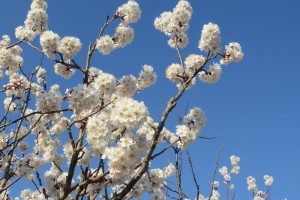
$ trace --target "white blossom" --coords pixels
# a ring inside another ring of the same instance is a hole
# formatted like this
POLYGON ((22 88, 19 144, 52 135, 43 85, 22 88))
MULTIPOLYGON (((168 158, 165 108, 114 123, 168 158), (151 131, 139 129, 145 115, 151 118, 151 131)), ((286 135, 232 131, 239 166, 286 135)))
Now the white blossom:
POLYGON ((219 170, 219 172, 222 176, 226 176, 224 175, 228 174, 228 170, 226 166, 222 166, 219 170))
POLYGON ((14 113, 15 112, 17 107, 16 108, 16 104, 13 100, 12 97, 8 97, 4 99, 4 106, 5 110, 7 110, 14 113))
POLYGON ((179 49, 180 48, 184 48, 188 45, 189 41, 188 35, 184 33, 181 33, 177 34, 176 38, 172 38, 168 40, 168 45, 172 48, 176 48, 176 43, 179 49))
POLYGON ((231 165, 234 166, 238 165, 240 161, 240 157, 233 155, 230 157, 231 165))
POLYGON ((185 66, 190 72, 194 72, 201 67, 202 67, 205 61, 205 60, 204 56, 195 54, 191 54, 187 57, 186 58, 184 62, 185 66))
POLYGON ((234 165, 231 170, 230 173, 234 174, 238 174, 240 171, 240 166, 236 165, 234 165))
POLYGON ((166 35, 173 37, 183 33, 188 30, 189 26, 189 21, 191 18, 192 12, 192 8, 188 1, 184 0, 180 0, 172 12, 163 12, 160 16, 155 19, 154 24, 155 28, 165 33, 166 35))
POLYGON ((190 110, 189 114, 184 117, 184 124, 192 131, 198 134, 205 126, 206 124, 206 118, 204 113, 201 108, 200 108, 197 107, 190 110))
MULTIPOLYGON (((46 12, 46 8, 48 7, 42 6, 44 7, 39 7, 35 5, 33 5, 31 9, 31 10, 28 11, 27 17, 24 23, 26 28, 33 31, 37 34, 40 34, 48 29, 48 16, 46 12)), ((36 4, 34 0, 32 4, 36 4)))
POLYGON ((173 82, 178 83, 182 80, 182 78, 184 71, 183 67, 179 64, 172 64, 167 68, 166 72, 166 76, 169 80, 173 82))
POLYGON ((66 79, 69 79, 75 72, 75 70, 74 70, 69 67, 65 65, 60 63, 56 63, 54 66, 54 70, 56 74, 66 79))
POLYGON ((46 75, 46 69, 39 66, 35 69, 38 69, 36 76, 38 84, 39 83, 45 83, 46 75))
POLYGON ((225 46, 226 52, 225 50, 224 57, 220 62, 222 64, 226 65, 232 62, 240 62, 243 58, 244 55, 242 51, 241 46, 240 44, 236 42, 232 42, 225 46))
POLYGON ((42 96, 38 98, 36 104, 37 109, 43 112, 46 112, 60 110, 61 105, 62 101, 62 96, 60 92, 59 91, 59 86, 57 85, 52 85, 50 91, 48 92, 46 92, 41 95, 42 96))
POLYGON ((6 91, 6 95, 9 96, 15 95, 19 97, 21 97, 25 94, 26 88, 27 88, 29 83, 28 84, 27 78, 22 75, 17 74, 19 73, 15 73, 9 77, 9 83, 3 86, 5 91, 6 91))
POLYGON ((102 55, 109 55, 112 51, 114 47, 114 43, 112 38, 108 35, 103 35, 105 36, 102 36, 97 40, 96 45, 96 49, 97 49, 102 53, 104 54, 102 55))
POLYGON ((136 1, 132 0, 129 0, 128 2, 119 7, 116 13, 116 15, 120 16, 122 20, 122 25, 127 26, 128 24, 137 22, 141 17, 141 11, 139 5, 136 1))
POLYGON ((143 69, 139 74, 137 85, 137 88, 139 92, 143 90, 148 87, 149 87, 156 82, 157 78, 157 76, 153 70, 153 67, 149 65, 145 65, 144 64, 143 69))
POLYGON ((20 40, 31 41, 35 38, 35 34, 34 31, 23 26, 18 26, 15 30, 15 34, 16 38, 20 40))
POLYGON ((134 32, 133 28, 132 28, 128 26, 123 26, 121 25, 116 28, 115 34, 114 34, 112 39, 114 42, 114 48, 123 48, 127 45, 131 43, 134 37, 134 32))
POLYGON ((173 176, 175 174, 176 170, 176 169, 173 163, 170 162, 168 166, 163 169, 164 174, 166 177, 171 176, 173 176))
POLYGON ((42 9, 46 10, 48 7, 47 3, 43 0, 33 0, 31 5, 30 8, 33 9, 42 9))
POLYGON ((257 192, 258 191, 256 183, 256 179, 251 176, 248 176, 247 178, 248 190, 255 192, 257 192))
POLYGON ((264 177, 264 184, 267 186, 271 186, 273 183, 273 177, 268 175, 264 175, 263 179, 264 177))
POLYGON ((132 97, 135 93, 137 90, 137 82, 136 78, 132 75, 128 75, 130 76, 123 76, 119 81, 119 85, 117 87, 117 95, 121 97, 132 97))
POLYGON ((54 58, 53 52, 57 52, 58 51, 58 47, 60 42, 60 38, 58 34, 53 32, 49 30, 50 31, 45 31, 41 34, 40 39, 40 43, 42 47, 44 53, 50 58, 54 58))
POLYGON ((165 193, 160 189, 157 189, 153 190, 153 191, 151 195, 151 200, 166 200, 167 198, 165 193))
POLYGON ((219 188, 220 184, 218 181, 213 181, 212 185, 215 190, 217 190, 219 188))
POLYGON ((222 70, 220 64, 216 63, 212 64, 214 65, 209 66, 209 67, 206 71, 202 71, 199 73, 199 77, 202 82, 207 83, 215 83, 220 79, 222 72, 222 70))
POLYGON ((153 188, 160 188, 162 185, 165 179, 165 176, 163 170, 156 168, 158 169, 152 169, 150 174, 150 178, 152 185, 153 188))
POLYGON ((16 45, 10 48, 8 48, 10 43, 10 37, 6 35, 5 35, 1 38, 3 38, 0 42, 0 70, 5 69, 6 69, 6 75, 12 76, 10 75, 12 75, 19 70, 23 63, 23 58, 21 57, 22 49, 20 46, 16 45))
POLYGON ((196 137, 197 136, 195 132, 191 131, 186 125, 177 125, 176 128, 176 136, 177 134, 180 138, 180 141, 178 143, 178 147, 184 149, 185 149, 189 146, 188 145, 195 141, 196 137))
POLYGON ((116 90, 116 78, 111 74, 100 72, 94 79, 94 80, 91 85, 95 88, 98 94, 104 98, 104 102, 106 103, 111 100, 110 99, 110 98, 116 90))
POLYGON ((61 39, 59 43, 58 50, 61 54, 62 53, 65 59, 71 59, 80 51, 82 46, 81 42, 79 38, 73 37, 68 36, 61 39))
POLYGON ((18 149, 21 153, 25 153, 29 148, 29 147, 28 143, 22 141, 21 142, 20 141, 18 145, 18 149))
POLYGON ((209 23, 204 25, 202 31, 201 38, 199 42, 199 46, 198 47, 203 51, 209 52, 207 51, 219 52, 220 48, 220 40, 221 42, 220 35, 220 30, 217 24, 211 23, 209 23))
POLYGON ((6 143, 8 139, 8 135, 3 131, 1 131, 0 134, 0 149, 3 149, 6 145, 6 143))
POLYGON ((112 124, 119 128, 125 127, 130 130, 139 126, 143 124, 143 123, 146 119, 148 112, 147 108, 144 104, 143 102, 138 102, 130 98, 124 97, 126 98, 119 98, 114 105, 114 109, 112 111, 111 116, 112 124))
POLYGON ((100 94, 99 93, 95 93, 95 88, 91 85, 87 86, 86 84, 78 84, 77 86, 73 88, 71 95, 69 108, 73 110, 74 110, 75 113, 79 113, 85 110, 91 109, 92 108, 97 106, 100 102, 99 103, 100 98, 100 94))
POLYGON ((106 146, 111 143, 114 139, 114 135, 112 133, 113 127, 111 124, 111 122, 108 111, 104 112, 100 112, 100 113, 89 118, 87 125, 87 137, 86 139, 91 146, 92 152, 92 153, 96 155, 103 154, 106 146))

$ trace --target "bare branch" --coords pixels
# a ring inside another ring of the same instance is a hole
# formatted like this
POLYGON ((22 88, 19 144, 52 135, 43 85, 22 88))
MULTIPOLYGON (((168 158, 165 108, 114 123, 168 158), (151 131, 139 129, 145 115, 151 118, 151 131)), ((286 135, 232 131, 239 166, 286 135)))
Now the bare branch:
POLYGON ((210 194, 208 199, 211 199, 213 192, 213 184, 212 184, 215 180, 215 175, 216 177, 217 170, 219 166, 219 164, 221 153, 222 152, 225 145, 224 143, 221 147, 217 156, 215 169, 214 170, 213 177, 211 183, 211 187, 210 194))
POLYGON ((197 200, 199 200, 200 191, 200 187, 197 181, 193 166, 192 162, 188 149, 186 149, 186 151, 188 159, 192 174, 194 182, 196 187, 196 192, 197 190, 196 196, 197 200))
POLYGON ((181 182, 182 166, 182 161, 181 154, 179 157, 178 153, 180 152, 180 149, 177 148, 173 151, 175 151, 176 160, 175 164, 176 170, 176 174, 177 184, 178 188, 179 200, 183 200, 183 195, 181 183, 183 182, 181 182))
POLYGON ((71 109, 63 109, 61 110, 51 111, 45 112, 39 111, 35 111, 27 115, 24 115, 21 117, 6 124, 0 126, 0 128, 3 128, 15 123, 17 123, 17 122, 26 118, 33 115, 38 114, 42 115, 51 114, 63 112, 71 111, 71 109))

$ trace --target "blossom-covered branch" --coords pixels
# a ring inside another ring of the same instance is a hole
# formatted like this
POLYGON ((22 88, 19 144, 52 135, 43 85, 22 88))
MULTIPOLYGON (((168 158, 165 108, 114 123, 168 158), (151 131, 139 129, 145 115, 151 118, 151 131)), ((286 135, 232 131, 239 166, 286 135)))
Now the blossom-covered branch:
MULTIPOLYGON (((47 4, 45 0, 33 0, 23 25, 18 26, 15 30, 16 42, 5 34, 0 42, 0 78, 6 77, 2 92, 5 111, 0 122, 0 198, 8 200, 17 194, 9 194, 18 182, 27 179, 33 184, 21 190, 20 199, 34 199, 44 200, 61 199, 103 199, 107 200, 140 199, 150 194, 151 198, 162 200, 168 198, 189 199, 184 189, 182 172, 185 159, 181 153, 181 149, 186 149, 199 138, 204 138, 200 135, 207 122, 204 111, 198 107, 191 108, 183 118, 182 122, 169 130, 166 126, 172 111, 178 106, 183 95, 195 85, 198 77, 202 83, 215 83, 221 78, 223 66, 235 62, 240 62, 244 56, 240 43, 232 42, 225 46, 225 51, 221 52, 221 33, 218 24, 211 23, 204 24, 198 45, 199 51, 184 57, 183 52, 189 41, 187 32, 193 11, 191 4, 186 0, 179 0, 172 11, 164 12, 154 20, 154 27, 168 36, 168 44, 178 55, 179 63, 171 63, 166 69, 166 78, 176 84, 177 92, 169 98, 158 122, 155 121, 144 102, 136 100, 135 96, 154 84, 159 76, 155 72, 155 68, 148 64, 143 65, 140 72, 135 75, 123 75, 120 79, 96 66, 92 66, 92 59, 97 49, 104 57, 131 44, 135 33, 131 25, 141 19, 140 5, 134 0, 129 0, 117 8, 115 13, 107 17, 94 42, 90 44, 85 57, 85 63, 80 63, 82 44, 81 39, 73 36, 62 36, 48 27, 47 4), (42 55, 41 63, 33 69, 23 67, 22 44, 33 49, 35 53, 42 55), (173 149, 176 157, 166 165, 158 168, 151 168, 151 162, 163 157, 169 149, 173 149), (51 76, 59 76, 65 79, 72 79, 77 70, 82 80, 72 80, 73 85, 66 88, 63 82, 59 83, 51 76), (177 190, 167 185, 174 174, 176 178, 177 190), (46 68, 42 62, 44 58, 53 63, 53 68, 46 68), (112 34, 108 28, 118 21, 112 34), (53 84, 48 87, 49 78, 53 84), (169 189, 174 197, 167 193, 169 189), (65 90, 64 95, 60 90, 65 90)), ((224 166, 219 171, 224 177, 227 188, 227 199, 229 199, 229 191, 232 187, 230 176, 239 172, 239 156, 231 157, 232 169, 229 173, 224 166)), ((257 191, 253 178, 248 180, 249 187, 256 197, 270 198, 269 187, 274 179, 266 175, 265 180, 268 188, 265 194, 257 191)), ((196 200, 206 199, 201 194, 195 171, 197 167, 193 163, 187 149, 187 161, 192 171, 192 178, 196 187, 196 200)), ((218 159, 211 190, 208 199, 219 199, 219 183, 215 180, 219 159, 218 159)))

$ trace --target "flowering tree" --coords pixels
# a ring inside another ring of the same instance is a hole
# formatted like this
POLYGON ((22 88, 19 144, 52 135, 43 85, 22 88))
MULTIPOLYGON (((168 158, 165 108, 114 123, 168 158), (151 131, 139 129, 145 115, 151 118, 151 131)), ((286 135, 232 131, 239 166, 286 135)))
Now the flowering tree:
MULTIPOLYGON (((152 66, 145 65, 137 78, 132 75, 124 76, 118 80, 113 75, 91 66, 91 60, 97 50, 105 56, 130 44, 134 37, 134 31, 130 24, 137 22, 142 15, 138 2, 131 0, 120 6, 113 16, 108 16, 95 41, 89 46, 85 64, 77 63, 74 56, 79 53, 82 45, 80 39, 75 37, 61 37, 56 33, 48 29, 47 3, 43 0, 33 0, 24 25, 17 27, 15 31, 16 39, 13 43, 8 35, 4 35, 0 43, 0 77, 7 77, 8 82, 0 92, 4 97, 5 113, 1 114, 0 129, 0 176, 0 199, 10 199, 15 183, 23 179, 28 179, 33 183, 31 188, 24 187, 20 195, 21 199, 114 199, 141 199, 145 193, 150 193, 152 199, 166 199, 172 192, 176 199, 219 199, 218 184, 214 177, 210 193, 207 198, 201 195, 191 158, 187 150, 188 146, 195 141, 206 124, 205 114, 198 106, 187 112, 172 134, 165 126, 166 120, 186 90, 190 89, 195 85, 198 76, 203 83, 216 83, 220 78, 223 65, 241 61, 244 56, 239 43, 232 42, 225 46, 225 50, 221 52, 220 30, 217 24, 209 23, 204 25, 198 47, 204 54, 191 54, 184 59, 180 51, 188 45, 187 32, 193 9, 187 0, 179 0, 172 11, 162 13, 154 22, 155 28, 169 36, 168 45, 177 51, 180 62, 171 64, 166 70, 166 77, 178 87, 177 93, 169 99, 159 121, 155 122, 151 117, 145 104, 134 99, 134 94, 142 92, 156 82, 157 76, 152 66), (27 45, 53 61, 55 74, 66 79, 70 79, 76 70, 84 79, 63 95, 58 84, 53 85, 48 89, 46 83, 46 71, 43 67, 43 62, 28 74, 23 71, 22 45, 27 45), (195 197, 187 197, 182 188, 179 150, 186 150, 196 189, 195 197), (175 153, 175 162, 152 170, 149 162, 157 158, 171 148, 175 153), (114 21, 119 21, 113 36, 104 34, 107 27, 112 25, 114 21), (166 180, 176 175, 177 188, 168 187, 166 180), (32 41, 38 37, 41 46, 35 46, 32 41)), ((231 171, 224 166, 218 171, 223 175, 227 189, 226 197, 229 198, 229 189, 235 188, 231 182, 231 175, 239 173, 239 157, 231 156, 231 171)), ((253 191, 253 199, 269 199, 269 186, 266 192, 258 191, 254 177, 248 177, 249 190, 253 191)), ((265 175, 264 179, 267 186, 272 185, 273 177, 265 175)))

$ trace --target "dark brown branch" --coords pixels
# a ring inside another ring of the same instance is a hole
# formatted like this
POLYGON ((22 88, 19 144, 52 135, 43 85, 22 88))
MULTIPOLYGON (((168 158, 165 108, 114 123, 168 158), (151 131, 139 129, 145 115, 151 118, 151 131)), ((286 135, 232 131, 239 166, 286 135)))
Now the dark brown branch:
MULTIPOLYGON (((0 187, 1 189, 5 187, 8 181, 14 174, 14 172, 10 169, 12 164, 12 160, 14 153, 14 151, 17 146, 18 142, 14 142, 14 145, 8 154, 9 155, 10 155, 7 166, 5 169, 3 177, 1 181, 1 185, 0 187)), ((28 107, 30 98, 32 81, 33 81, 33 77, 37 72, 39 70, 35 69, 31 75, 30 78, 29 83, 29 87, 28 92, 21 109, 21 116, 24 116, 27 108, 28 107)), ((24 119, 19 120, 15 133, 14 137, 14 141, 16 141, 18 137, 18 134, 22 125, 23 121, 26 118, 22 118, 24 119)), ((0 195, 2 192, 4 191, 0 191, 0 195)))
POLYGON ((24 40, 19 40, 21 41, 16 42, 13 44, 5 48, 7 49, 11 48, 17 45, 22 43, 23 41, 24 40))
POLYGON ((176 105, 178 100, 179 100, 194 77, 203 69, 206 64, 211 58, 212 55, 211 52, 208 52, 206 59, 203 65, 189 78, 184 82, 182 83, 178 92, 178 93, 169 100, 165 109, 162 115, 161 119, 156 129, 154 136, 152 140, 152 143, 148 151, 140 168, 137 173, 129 182, 125 187, 120 193, 113 196, 112 200, 121 200, 127 195, 142 176, 147 170, 148 169, 150 160, 155 149, 158 141, 158 139, 164 127, 166 121, 170 112, 174 109, 176 105))
POLYGON ((188 159, 192 174, 195 185, 197 190, 196 197, 197 199, 195 200, 199 200, 200 191, 200 187, 197 181, 196 176, 194 170, 194 169, 190 155, 188 149, 186 149, 186 151, 188 159))
POLYGON ((175 164, 176 170, 176 174, 177 184, 178 188, 179 200, 183 200, 183 195, 181 183, 183 182, 181 182, 182 166, 182 160, 180 155, 180 158, 178 154, 180 151, 181 150, 177 148, 173 151, 175 151, 176 160, 175 164))
POLYGON ((157 153, 152 156, 151 159, 152 160, 158 156, 162 154, 167 150, 172 147, 179 141, 180 141, 179 137, 178 139, 173 142, 173 143, 166 147, 164 149, 157 153))
MULTIPOLYGON (((168 190, 169 190, 174 193, 178 194, 180 193, 176 190, 171 188, 165 184, 163 184, 164 187, 168 190)), ((189 199, 187 195, 185 194, 183 194, 184 197, 188 199, 189 199)), ((176 199, 177 199, 177 198, 176 197, 176 199)))
POLYGON ((221 147, 217 156, 215 169, 214 170, 213 177, 211 183, 211 187, 210 194, 208 199, 211 199, 213 192, 214 186, 213 188, 213 183, 215 180, 215 178, 219 164, 221 153, 222 152, 225 145, 224 143, 221 147))
POLYGON ((52 111, 46 112, 36 111, 31 113, 27 115, 24 115, 21 117, 8 123, 1 126, 0 127, 1 128, 5 127, 18 122, 19 121, 24 119, 32 115, 38 114, 43 115, 57 113, 69 111, 71 111, 71 109, 63 109, 61 110, 52 111))
POLYGON ((39 175, 38 171, 36 171, 36 176, 38 180, 39 184, 42 189, 42 193, 43 192, 45 198, 48 199, 49 195, 48 197, 47 192, 45 188, 42 183, 42 181, 40 177, 40 173, 39 175))
MULTIPOLYGON (((18 99, 14 96, 12 96, 12 98, 8 106, 8 108, 5 113, 1 121, 0 120, 0 125, 3 121, 5 125, 7 117, 7 116, 9 112, 9 107, 10 109, 11 105, 15 99, 18 99)), ((0 128, 2 128, 1 126, 0 128)))
POLYGON ((68 169, 68 174, 66 178, 66 181, 64 185, 63 192, 60 197, 60 198, 58 199, 63 200, 73 191, 73 188, 71 188, 71 185, 75 170, 77 163, 79 159, 79 154, 82 149, 82 143, 84 135, 85 129, 85 125, 83 125, 80 127, 80 131, 77 142, 76 143, 76 149, 73 149, 73 153, 71 159, 68 169))
POLYGON ((211 139, 216 139, 217 137, 216 136, 212 137, 204 136, 198 136, 198 138, 202 139, 213 140, 211 139))
POLYGON ((98 108, 100 109, 97 109, 97 107, 94 109, 92 113, 86 116, 81 119, 73 121, 69 126, 71 127, 72 126, 76 123, 83 122, 83 121, 88 119, 90 117, 98 113, 105 108, 114 102, 117 98, 116 96, 113 100, 105 105, 103 105, 99 107, 98 108))
MULTIPOLYGON (((77 69, 83 73, 85 73, 85 71, 81 68, 83 67, 81 67, 77 64, 76 63, 74 64, 67 63, 63 60, 61 60, 53 59, 54 62, 62 64, 70 68, 74 68, 77 69)), ((75 62, 74 60, 73 63, 75 62)))
POLYGON ((101 29, 97 38, 94 44, 89 46, 88 54, 86 60, 86 65, 85 72, 84 83, 88 83, 89 71, 91 60, 92 57, 95 50, 96 50, 97 42, 97 41, 102 35, 107 26, 114 21, 117 17, 115 16, 110 20, 109 21, 109 16, 107 16, 104 24, 101 29))
POLYGON ((0 194, 4 191, 5 191, 13 185, 22 178, 20 178, 20 177, 16 179, 5 187, 0 189, 0 194))

